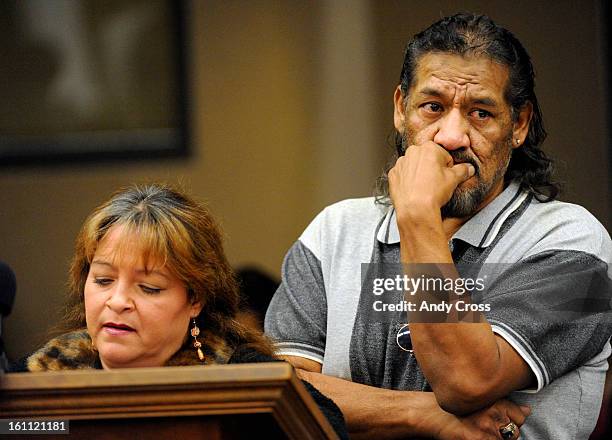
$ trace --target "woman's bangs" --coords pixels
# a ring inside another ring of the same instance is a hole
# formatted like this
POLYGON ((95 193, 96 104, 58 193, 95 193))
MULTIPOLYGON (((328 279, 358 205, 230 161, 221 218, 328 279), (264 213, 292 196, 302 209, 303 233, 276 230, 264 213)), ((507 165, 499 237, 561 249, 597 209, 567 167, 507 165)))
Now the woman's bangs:
POLYGON ((146 272, 157 268, 165 267, 168 263, 169 252, 167 235, 165 229, 154 224, 146 223, 136 224, 130 223, 125 225, 121 233, 121 237, 115 257, 120 259, 123 255, 127 255, 136 253, 140 255, 146 272), (136 244, 136 249, 133 248, 136 244))

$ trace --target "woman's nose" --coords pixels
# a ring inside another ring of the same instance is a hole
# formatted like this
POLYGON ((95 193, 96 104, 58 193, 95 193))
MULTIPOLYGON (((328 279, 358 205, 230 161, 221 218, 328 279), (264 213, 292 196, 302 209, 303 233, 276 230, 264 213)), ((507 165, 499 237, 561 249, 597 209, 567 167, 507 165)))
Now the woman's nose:
POLYGON ((118 281, 113 287, 110 293, 110 295, 106 303, 109 308, 117 313, 124 311, 134 309, 134 306, 129 284, 118 281))

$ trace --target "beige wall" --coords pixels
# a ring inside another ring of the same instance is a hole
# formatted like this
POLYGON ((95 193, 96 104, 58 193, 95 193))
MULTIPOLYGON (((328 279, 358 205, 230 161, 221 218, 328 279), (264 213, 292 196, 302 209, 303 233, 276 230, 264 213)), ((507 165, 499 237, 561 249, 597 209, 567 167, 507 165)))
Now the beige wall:
MULTIPOLYGON (((322 57, 333 57, 337 53, 331 33, 327 38, 317 33, 322 21, 334 19, 325 8, 305 3, 300 6, 291 2, 194 1, 190 17, 190 37, 193 120, 193 156, 186 160, 3 170, 0 176, 0 235, 2 239, 0 258, 14 267, 18 280, 18 295, 13 313, 6 322, 5 333, 9 353, 14 357, 24 354, 45 340, 47 327, 57 320, 75 235, 85 216, 117 187, 134 182, 161 180, 180 183, 199 198, 205 200, 220 221, 227 237, 226 250, 234 265, 254 263, 274 274, 279 274, 283 255, 317 211, 326 204, 342 198, 369 194, 378 167, 375 161, 378 153, 370 147, 371 138, 359 137, 370 131, 364 103, 355 105, 362 126, 355 134, 335 135, 350 130, 355 121, 345 118, 334 124, 332 111, 339 109, 333 88, 338 82, 336 70, 320 75, 322 57), (342 159, 342 155, 332 150, 335 146, 349 156, 351 170, 337 176, 329 161, 342 159), (336 137, 338 144, 323 140, 321 132, 336 137), (321 118, 320 108, 326 108, 327 119, 321 118)), ((369 84, 358 71, 350 83, 357 96, 370 93, 369 84)), ((345 19, 351 30, 353 20, 360 26, 366 8, 345 19)), ((343 43, 352 53, 361 54, 362 49, 346 35, 343 43)))
MULTIPOLYGON (((384 160, 386 136, 391 128, 391 96, 401 65, 403 45, 409 36, 444 13, 455 12, 452 1, 440 2, 426 8, 419 2, 340 1, 333 2, 251 1, 193 1, 191 36, 194 155, 190 159, 120 164, 11 169, 0 171, 0 257, 14 268, 19 281, 16 307, 4 327, 10 355, 20 356, 42 342, 47 327, 55 321, 64 290, 65 276, 75 234, 87 213, 120 185, 151 180, 178 181, 199 198, 207 200, 227 233, 226 249, 233 264, 255 263, 277 275, 284 253, 315 213, 326 204, 345 197, 371 194, 372 183, 384 160)), ((465 2, 465 8, 485 11, 515 31, 532 53, 538 72, 538 89, 550 134, 546 148, 569 164, 563 175, 570 186, 569 198, 584 204, 609 225, 608 161, 597 36, 595 2, 558 1, 553 9, 537 2, 465 2)))

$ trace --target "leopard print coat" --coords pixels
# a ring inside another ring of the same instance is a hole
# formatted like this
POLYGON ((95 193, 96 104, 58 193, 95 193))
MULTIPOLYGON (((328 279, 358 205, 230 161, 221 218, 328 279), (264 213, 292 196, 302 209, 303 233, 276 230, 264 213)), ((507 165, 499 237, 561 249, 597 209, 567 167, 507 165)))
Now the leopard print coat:
MULTIPOLYGON (((81 329, 61 335, 48 341, 43 347, 26 358, 25 363, 26 370, 32 372, 89 369, 102 369, 98 353, 93 346, 90 336, 85 329, 81 329)), ((222 364, 227 363, 233 350, 221 341, 214 341, 214 345, 203 341, 203 351, 205 355, 205 361, 200 361, 195 350, 188 346, 184 346, 168 360, 165 366, 178 366, 212 364, 222 364), (217 349, 212 350, 211 345, 217 349)))

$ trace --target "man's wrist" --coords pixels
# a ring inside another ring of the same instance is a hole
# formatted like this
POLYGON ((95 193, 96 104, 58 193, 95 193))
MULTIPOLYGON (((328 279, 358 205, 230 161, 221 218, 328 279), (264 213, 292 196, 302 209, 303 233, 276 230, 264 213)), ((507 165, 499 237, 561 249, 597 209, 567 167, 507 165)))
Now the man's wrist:
POLYGON ((393 200, 393 204, 396 211, 396 215, 399 221, 419 221, 422 219, 429 219, 439 217, 441 220, 441 207, 434 199, 427 197, 413 197, 409 198, 404 198, 397 201, 393 200))
POLYGON ((439 438, 443 426, 449 421, 444 419, 452 416, 441 409, 438 404, 433 392, 413 392, 410 397, 409 410, 407 413, 407 424, 412 427, 415 436, 433 438, 439 438))
POLYGON ((435 212, 423 210, 415 213, 403 214, 396 213, 398 230, 401 242, 412 246, 419 245, 428 248, 432 246, 436 248, 439 246, 446 247, 446 237, 441 216, 440 211, 435 212))

